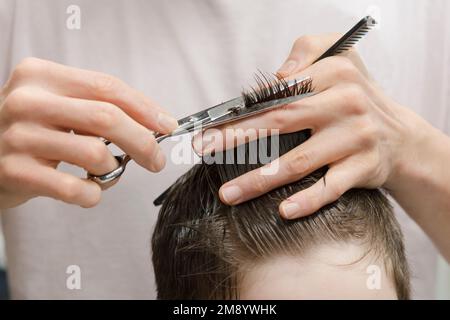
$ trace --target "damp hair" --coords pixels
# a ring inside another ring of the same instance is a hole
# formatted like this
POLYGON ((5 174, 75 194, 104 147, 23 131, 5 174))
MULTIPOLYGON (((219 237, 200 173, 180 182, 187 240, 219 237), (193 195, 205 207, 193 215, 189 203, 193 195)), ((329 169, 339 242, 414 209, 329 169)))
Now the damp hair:
POLYGON ((249 90, 242 90, 242 96, 246 107, 249 108, 255 105, 275 100, 287 98, 303 94, 312 92, 314 88, 312 78, 308 77, 303 80, 292 80, 292 83, 287 80, 276 75, 271 75, 260 71, 254 75, 256 86, 251 86, 249 90))
MULTIPOLYGON (((324 207, 310 216, 292 221, 283 221, 278 212, 279 203, 291 195, 310 186, 318 181, 323 180, 328 168, 322 168, 300 180, 272 191, 260 197, 234 207, 225 205, 218 198, 218 190, 223 183, 261 166, 261 162, 253 164, 249 162, 218 164, 211 161, 203 161, 179 178, 169 190, 159 213, 152 239, 152 257, 159 299, 238 299, 242 267, 250 264, 261 263, 281 254, 300 256, 307 251, 322 244, 343 243, 355 243, 364 248, 366 255, 372 255, 383 262, 388 276, 392 281, 399 299, 409 299, 410 295, 408 266, 406 261, 402 235, 389 201, 381 190, 354 189, 347 192, 335 202, 324 207)), ((278 143, 280 156, 306 141, 310 135, 309 130, 280 136, 278 143)), ((244 154, 249 159, 249 150, 254 150, 253 141, 228 151, 234 159, 244 154)), ((271 140, 276 137, 266 137, 267 146, 272 145, 271 140)))

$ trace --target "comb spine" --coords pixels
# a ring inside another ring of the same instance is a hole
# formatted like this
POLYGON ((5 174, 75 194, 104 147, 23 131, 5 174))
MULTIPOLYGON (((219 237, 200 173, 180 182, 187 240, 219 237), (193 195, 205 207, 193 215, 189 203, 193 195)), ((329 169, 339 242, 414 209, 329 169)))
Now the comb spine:
POLYGON ((323 59, 339 54, 348 50, 351 48, 371 30, 377 23, 375 19, 370 16, 367 16, 361 20, 349 31, 342 37, 329 49, 316 60, 313 62, 315 63, 323 59))

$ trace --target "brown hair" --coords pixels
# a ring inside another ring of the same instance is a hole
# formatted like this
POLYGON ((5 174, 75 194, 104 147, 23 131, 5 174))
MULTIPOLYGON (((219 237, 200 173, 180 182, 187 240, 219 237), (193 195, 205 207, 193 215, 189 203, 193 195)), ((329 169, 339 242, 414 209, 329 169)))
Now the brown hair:
MULTIPOLYGON (((222 184, 244 173, 261 166, 261 164, 217 164, 206 161, 195 166, 171 187, 160 211, 152 240, 153 262, 159 299, 230 299, 239 298, 239 272, 242 266, 260 262, 279 254, 299 255, 315 245, 333 242, 356 242, 370 252, 378 255, 384 263, 388 275, 393 281, 399 299, 409 299, 409 275, 401 232, 389 202, 382 191, 357 189, 348 191, 336 202, 323 208, 311 216, 293 221, 285 221, 279 217, 278 204, 291 195, 310 186, 324 177, 327 169, 323 168, 302 180, 280 188, 258 198, 234 207, 224 205, 218 197, 218 190, 222 184)), ((282 155, 305 141, 310 136, 308 131, 279 136, 279 151, 282 155)), ((251 143, 232 150, 232 159, 244 154, 248 157, 251 143)), ((269 136, 266 145, 271 145, 269 136)))

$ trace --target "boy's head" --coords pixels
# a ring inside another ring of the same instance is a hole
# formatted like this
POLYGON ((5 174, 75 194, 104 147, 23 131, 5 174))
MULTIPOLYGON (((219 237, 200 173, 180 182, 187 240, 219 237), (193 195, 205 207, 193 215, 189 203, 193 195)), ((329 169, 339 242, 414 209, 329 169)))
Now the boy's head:
MULTIPOLYGON (((374 298, 393 299, 409 299, 409 276, 401 232, 388 201, 380 190, 351 190, 334 203, 323 208, 311 216, 293 221, 283 221, 278 214, 278 206, 281 201, 293 194, 310 186, 321 178, 325 184, 326 167, 299 181, 280 188, 258 198, 234 207, 224 205, 217 196, 221 184, 258 167, 262 164, 230 164, 229 158, 226 164, 198 164, 178 180, 171 188, 160 211, 152 241, 153 261, 159 299, 329 299, 370 299, 374 298)), ((305 141, 310 135, 305 131, 279 136, 279 153, 282 155, 305 141)), ((251 142, 232 151, 234 160, 241 155, 249 156, 251 142)), ((266 145, 271 145, 268 137, 266 145)))

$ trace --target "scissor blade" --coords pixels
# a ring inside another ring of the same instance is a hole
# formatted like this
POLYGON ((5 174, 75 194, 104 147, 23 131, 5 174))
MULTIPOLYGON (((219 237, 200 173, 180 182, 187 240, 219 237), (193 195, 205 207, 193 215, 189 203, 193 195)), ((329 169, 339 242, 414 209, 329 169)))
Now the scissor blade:
POLYGON ((233 112, 229 112, 215 119, 214 121, 205 123, 203 124, 202 129, 206 129, 217 126, 229 123, 249 117, 269 111, 280 107, 312 96, 317 93, 307 93, 299 95, 281 99, 274 100, 267 102, 259 104, 254 105, 249 108, 245 108, 237 109, 233 112))
POLYGON ((205 127, 205 125, 210 124, 217 119, 229 114, 228 110, 244 104, 242 97, 238 97, 231 100, 227 101, 215 106, 201 111, 178 120, 179 127, 170 134, 156 134, 157 141, 159 142, 170 136, 175 136, 185 134, 205 127))
POLYGON ((311 92, 281 99, 274 100, 263 103, 257 104, 245 110, 242 111, 242 115, 253 115, 258 113, 267 111, 286 105, 293 103, 298 101, 312 96, 316 94, 317 93, 311 92))
POLYGON ((209 122, 213 122, 221 118, 230 114, 231 113, 235 110, 245 107, 244 99, 242 97, 238 97, 229 101, 212 108, 207 110, 207 111, 209 118, 209 122))
MULTIPOLYGON (((313 95, 308 93, 281 99, 274 100, 254 105, 247 107, 242 96, 235 98, 186 117, 179 120, 179 127, 170 134, 165 135, 157 134, 156 136, 158 141, 162 141, 166 137, 179 135, 198 130, 214 127, 222 124, 231 122, 270 110, 291 103, 313 95)), ((304 82, 309 80, 311 77, 307 77, 299 80, 298 79, 292 80, 287 83, 289 87, 300 85, 304 82)))

